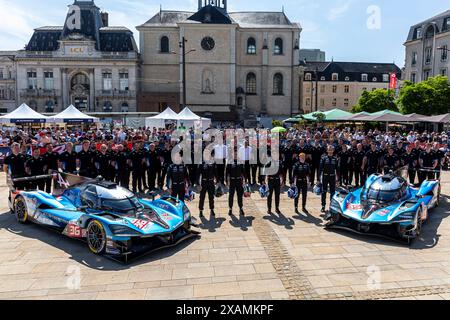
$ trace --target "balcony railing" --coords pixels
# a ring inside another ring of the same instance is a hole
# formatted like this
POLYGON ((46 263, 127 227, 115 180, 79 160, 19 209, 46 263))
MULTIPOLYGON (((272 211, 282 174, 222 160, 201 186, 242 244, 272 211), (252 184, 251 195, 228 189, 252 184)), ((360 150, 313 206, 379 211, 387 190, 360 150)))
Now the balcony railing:
POLYGON ((26 89, 20 91, 20 96, 25 97, 53 97, 57 95, 57 94, 56 90, 42 89, 26 89))
POLYGON ((96 92, 96 96, 99 97, 117 99, 126 99, 135 98, 136 96, 136 92, 127 90, 126 91, 114 90, 100 90, 96 92))

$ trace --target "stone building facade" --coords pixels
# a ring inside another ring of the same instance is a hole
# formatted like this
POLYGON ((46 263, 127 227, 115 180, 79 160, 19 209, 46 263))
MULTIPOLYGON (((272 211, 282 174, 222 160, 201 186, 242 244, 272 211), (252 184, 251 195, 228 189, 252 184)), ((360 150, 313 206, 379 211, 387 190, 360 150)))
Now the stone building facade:
POLYGON ((128 28, 108 26, 108 14, 100 11, 93 1, 75 1, 70 7, 63 26, 38 27, 24 50, 18 51, 15 57, 17 73, 17 104, 26 103, 39 112, 60 112, 71 104, 86 112, 132 112, 137 110, 137 95, 138 87, 137 82, 139 61, 138 50, 132 33, 128 28))
POLYGON ((0 51, 0 113, 6 113, 12 110, 17 107, 16 102, 16 67, 15 60, 16 52, 12 51, 0 51))
POLYGON ((141 92, 139 96, 139 111, 162 111, 167 105, 180 110, 183 98, 183 68, 180 44, 183 38, 186 40, 186 104, 195 112, 220 120, 233 120, 269 116, 283 116, 299 112, 299 46, 301 27, 296 23, 292 23, 283 12, 228 12, 227 1, 205 1, 199 0, 197 12, 161 11, 144 24, 137 27, 140 33, 141 67, 142 73, 141 92))

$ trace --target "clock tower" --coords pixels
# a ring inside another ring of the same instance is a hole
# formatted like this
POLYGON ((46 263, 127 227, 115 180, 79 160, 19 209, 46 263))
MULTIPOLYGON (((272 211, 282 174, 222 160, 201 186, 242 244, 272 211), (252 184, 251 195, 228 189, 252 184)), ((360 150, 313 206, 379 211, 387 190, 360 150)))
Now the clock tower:
POLYGON ((204 7, 210 5, 216 7, 223 8, 225 11, 226 13, 227 9, 227 0, 198 0, 198 11, 199 11, 204 7))

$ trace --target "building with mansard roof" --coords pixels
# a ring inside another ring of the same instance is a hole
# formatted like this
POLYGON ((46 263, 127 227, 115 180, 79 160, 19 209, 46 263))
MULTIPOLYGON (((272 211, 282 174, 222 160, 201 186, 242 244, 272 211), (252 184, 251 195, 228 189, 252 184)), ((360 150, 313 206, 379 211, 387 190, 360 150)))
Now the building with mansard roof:
POLYGON ((63 26, 47 26, 36 28, 29 42, 24 49, 16 52, 15 57, 16 66, 17 98, 16 105, 26 103, 31 107, 40 112, 59 112, 72 104, 82 111, 91 112, 131 112, 137 109, 137 93, 138 87, 136 81, 138 70, 138 50, 132 32, 124 27, 109 26, 107 13, 100 10, 93 1, 81 1, 75 0, 69 9, 63 26))
POLYGON ((142 81, 138 104, 142 111, 162 111, 167 105, 179 110, 183 101, 183 62, 180 46, 182 39, 186 39, 186 104, 195 112, 220 120, 254 119, 265 116, 272 117, 288 115, 299 112, 299 47, 301 28, 299 24, 291 22, 284 12, 229 12, 226 1, 199 0, 197 12, 186 12, 162 10, 145 23, 137 27, 140 33, 140 41, 142 81))

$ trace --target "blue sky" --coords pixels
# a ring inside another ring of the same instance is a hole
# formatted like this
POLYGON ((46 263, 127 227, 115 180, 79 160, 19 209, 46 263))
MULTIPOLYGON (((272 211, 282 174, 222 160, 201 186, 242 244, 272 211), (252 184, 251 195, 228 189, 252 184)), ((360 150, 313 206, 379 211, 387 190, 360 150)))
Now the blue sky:
MULTIPOLYGON (((318 48, 326 50, 328 60, 347 61, 396 62, 401 68, 404 63, 404 53, 403 44, 407 36, 409 27, 450 8, 450 0, 285 0, 277 1, 269 0, 247 1, 229 0, 230 11, 281 11, 283 6, 286 13, 291 20, 300 23, 303 28, 301 39, 301 48, 318 48), (368 19, 372 27, 368 28, 368 19)), ((34 28, 46 25, 63 25, 68 4, 72 4, 72 0, 0 0, 0 50, 11 50, 23 48, 31 36, 34 28)), ((135 32, 136 41, 139 36, 134 27, 145 22, 159 10, 161 4, 163 9, 184 10, 196 10, 197 0, 96 0, 96 5, 110 13, 110 25, 125 25, 135 32)))

